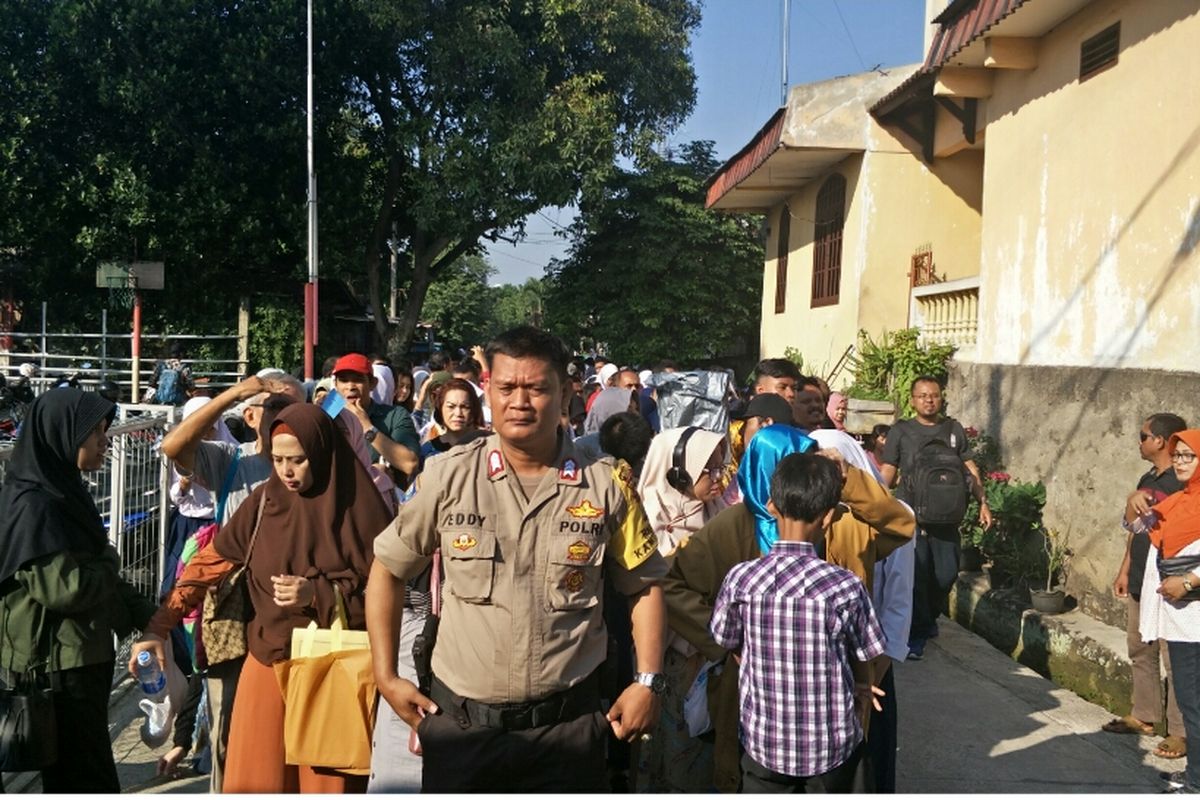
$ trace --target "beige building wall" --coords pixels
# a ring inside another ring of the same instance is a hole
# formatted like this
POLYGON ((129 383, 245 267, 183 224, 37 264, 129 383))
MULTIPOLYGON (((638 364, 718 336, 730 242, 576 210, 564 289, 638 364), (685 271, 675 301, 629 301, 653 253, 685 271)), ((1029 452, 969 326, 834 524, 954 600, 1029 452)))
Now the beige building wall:
POLYGON ((981 250, 980 341, 974 358, 978 363, 1195 370, 1200 362, 1200 285, 1196 247, 1200 240, 1200 22, 1196 3, 1186 0, 1099 0, 1042 37, 1035 71, 996 71, 993 95, 987 105, 986 166, 981 250), (1079 82, 1080 42, 1118 21, 1121 25, 1119 61, 1114 67, 1079 82))
MULTIPOLYGON (((776 262, 780 207, 771 210, 764 279, 760 346, 762 357, 780 357, 789 346, 802 352, 807 370, 823 375, 830 373, 863 328, 873 336, 908 326, 911 257, 921 245, 932 244, 937 272, 950 280, 978 275, 983 163, 981 151, 965 151, 929 167, 881 130, 882 149, 848 157, 834 168, 847 180, 847 200, 843 240, 840 298, 836 305, 811 308, 814 224, 816 195, 829 174, 816 179, 789 198, 791 219, 786 312, 775 314, 776 262)), ((835 388, 843 388, 852 378, 845 370, 834 381, 835 388)))

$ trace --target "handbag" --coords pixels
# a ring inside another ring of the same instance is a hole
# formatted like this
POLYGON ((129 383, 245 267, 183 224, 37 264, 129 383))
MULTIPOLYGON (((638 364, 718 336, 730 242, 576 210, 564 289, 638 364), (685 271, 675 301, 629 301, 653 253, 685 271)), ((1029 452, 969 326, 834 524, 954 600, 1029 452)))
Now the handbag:
POLYGON ((253 609, 249 594, 247 567, 260 527, 266 500, 265 491, 260 499, 253 531, 245 557, 245 563, 231 572, 214 590, 205 595, 204 608, 201 625, 204 648, 208 665, 223 663, 244 657, 247 652, 246 623, 253 618, 253 609))
MULTIPOLYGON (((45 671, 32 668, 23 674, 0 669, 0 772, 36 771, 49 767, 58 762, 59 741, 56 717, 54 692, 57 687, 58 675, 53 670, 45 671)), ((46 613, 43 608, 41 631, 44 634, 46 613)))
POLYGON ((329 768, 356 775, 370 774, 372 734, 377 691, 373 671, 367 631, 348 630, 345 608, 339 587, 335 584, 336 615, 329 628, 321 629, 314 620, 306 627, 293 630, 290 659, 273 665, 285 704, 284 721, 285 760, 287 764, 329 768))
MULTIPOLYGON (((1177 576, 1192 573, 1200 574, 1200 553, 1190 555, 1179 555, 1169 558, 1158 557, 1157 566, 1160 576, 1177 576)), ((1200 599, 1200 585, 1184 595, 1179 602, 1188 603, 1200 599)))

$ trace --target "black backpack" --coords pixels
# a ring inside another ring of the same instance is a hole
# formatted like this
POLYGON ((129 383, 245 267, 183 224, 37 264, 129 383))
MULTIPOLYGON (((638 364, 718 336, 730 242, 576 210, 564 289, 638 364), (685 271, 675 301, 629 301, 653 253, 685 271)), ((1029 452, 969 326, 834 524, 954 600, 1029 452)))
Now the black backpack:
POLYGON ((925 443, 915 455, 907 481, 908 495, 911 500, 917 521, 923 525, 959 525, 966 514, 968 502, 968 483, 964 463, 956 450, 943 441, 935 439, 925 443))

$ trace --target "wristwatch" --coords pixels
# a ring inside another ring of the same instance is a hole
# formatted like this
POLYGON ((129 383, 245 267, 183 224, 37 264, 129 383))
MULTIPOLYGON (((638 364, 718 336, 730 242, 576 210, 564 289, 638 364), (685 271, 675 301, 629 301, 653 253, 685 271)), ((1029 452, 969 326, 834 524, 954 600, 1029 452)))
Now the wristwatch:
POLYGON ((364 431, 364 438, 367 443, 372 443, 375 439, 379 432, 378 429, 372 426, 364 431))
POLYGON ((648 687, 654 695, 661 695, 665 693, 667 686, 665 674, 661 673, 646 673, 640 672, 635 674, 634 681, 639 684, 648 687))
POLYGON ((1189 575, 1185 575, 1182 580, 1182 584, 1185 589, 1185 591, 1189 593, 1193 591, 1195 587, 1190 578, 1190 572, 1189 575))

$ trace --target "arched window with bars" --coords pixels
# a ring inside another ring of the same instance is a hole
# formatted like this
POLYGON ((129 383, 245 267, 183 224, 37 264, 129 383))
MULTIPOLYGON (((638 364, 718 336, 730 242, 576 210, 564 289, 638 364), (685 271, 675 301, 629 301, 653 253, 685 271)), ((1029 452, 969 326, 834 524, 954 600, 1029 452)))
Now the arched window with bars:
POLYGON ((832 174, 822 185, 817 195, 814 240, 811 306, 817 307, 837 304, 839 300, 846 182, 842 174, 832 174))

